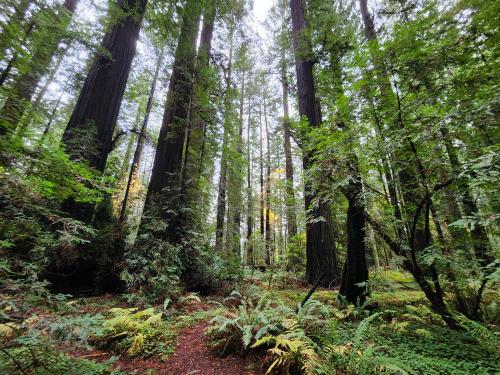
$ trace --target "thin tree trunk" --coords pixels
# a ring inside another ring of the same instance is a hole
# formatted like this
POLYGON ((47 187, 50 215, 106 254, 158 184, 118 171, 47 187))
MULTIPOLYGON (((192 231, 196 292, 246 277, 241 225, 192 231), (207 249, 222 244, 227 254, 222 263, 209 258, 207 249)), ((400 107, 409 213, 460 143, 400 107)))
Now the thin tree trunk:
POLYGON ((47 91, 49 87, 52 83, 56 74, 57 74, 64 58, 68 50, 69 50, 70 44, 67 44, 60 52, 55 65, 47 79, 44 85, 38 94, 33 104, 33 109, 38 109, 43 98, 44 98, 47 91))
POLYGON ((288 237, 291 238, 297 234, 297 226, 295 208, 294 175, 294 171, 291 144, 291 135, 289 115, 288 90, 288 80, 283 60, 282 65, 282 85, 283 107, 284 116, 283 119, 284 147, 286 184, 285 194, 286 216, 288 237))
POLYGON ((266 167, 265 198, 266 205, 265 222, 265 259, 266 265, 271 265, 273 259, 272 255, 271 230, 270 216, 271 204, 271 168, 270 145, 270 136, 268 124, 267 113, 267 107, 266 98, 264 95, 264 119, 266 135, 266 152, 267 156, 266 163, 266 167))
MULTIPOLYGON (((233 180, 234 180, 231 185, 234 190, 234 194, 233 221, 232 233, 230 233, 232 245, 233 254, 239 257, 241 251, 240 247, 241 225, 242 187, 242 180, 240 176, 241 172, 239 168, 235 169, 233 166, 231 175, 233 180)), ((242 83, 240 95, 239 121, 238 130, 238 135, 236 147, 237 156, 242 156, 243 140, 244 104, 245 94, 245 72, 243 72, 242 83)), ((239 166, 239 163, 235 163, 237 167, 239 166)))
POLYGON ((138 137, 138 139, 131 166, 128 178, 119 218, 120 222, 124 223, 128 203, 128 199, 132 182, 137 178, 137 174, 140 164, 145 141, 147 128, 149 121, 149 119, 153 104, 155 92, 160 70, 162 65, 165 47, 162 47, 153 78, 145 111, 145 115, 138 137))
POLYGON ((41 79, 49 67, 52 58, 57 49, 58 45, 63 37, 70 22, 79 0, 65 0, 60 12, 54 15, 55 20, 54 31, 49 39, 43 41, 42 45, 38 46, 31 59, 26 73, 20 75, 14 84, 14 93, 8 98, 1 111, 0 116, 4 120, 0 126, 0 135, 4 135, 12 131, 16 128, 29 105, 36 89, 41 79))
MULTIPOLYGON (((441 132, 453 173, 457 179, 458 176, 457 185, 459 192, 458 196, 462 203, 465 216, 474 217, 479 211, 468 186, 466 181, 459 177, 462 170, 461 164, 459 160, 457 151, 452 143, 447 129, 442 126, 441 132)), ((491 254, 490 249, 488 236, 483 226, 476 224, 470 233, 472 238, 475 255, 483 267, 491 263, 494 259, 491 254)))
MULTIPOLYGON (((431 303, 434 310, 441 315, 444 321, 452 328, 457 328, 458 324, 450 314, 444 300, 443 295, 437 274, 433 264, 427 269, 433 285, 432 288, 417 260, 417 255, 431 244, 431 235, 429 227, 429 218, 432 204, 425 170, 418 156, 417 149, 414 143, 407 135, 403 134, 403 144, 402 149, 395 153, 395 157, 401 165, 397 173, 401 187, 402 196, 405 203, 404 208, 406 216, 405 224, 409 238, 409 252, 400 251, 399 255, 405 255, 407 259, 406 265, 431 303), (426 191, 424 196, 419 186, 419 181, 424 185, 426 191)), ((373 62, 378 76, 377 80, 387 112, 390 130, 404 131, 403 117, 401 102, 397 86, 393 93, 389 77, 383 62, 378 56, 377 36, 372 17, 368 11, 367 0, 359 0, 361 12, 365 28, 365 35, 371 44, 370 49, 373 62)))
POLYGON ((260 145, 259 149, 260 153, 259 157, 260 171, 260 231, 261 239, 264 240, 265 238, 264 233, 265 235, 265 223, 264 218, 265 206, 265 202, 264 195, 265 197, 264 182, 264 170, 263 147, 262 124, 262 110, 260 107, 259 114, 259 137, 260 145))
POLYGON ((251 111, 250 98, 248 101, 248 113, 247 136, 247 235, 246 242, 247 264, 252 267, 256 266, 255 265, 253 244, 253 240, 252 238, 254 221, 253 218, 253 208, 252 185, 252 159, 251 154, 252 156, 251 148, 252 150, 251 133, 251 111))
POLYGON ((220 177, 219 177, 217 206, 216 217, 216 237, 215 248, 220 254, 224 249, 224 221, 226 214, 226 200, 227 186, 228 152, 231 122, 230 124, 231 99, 232 95, 231 93, 233 48, 233 37, 234 29, 229 30, 229 58, 226 81, 226 91, 224 101, 224 130, 221 157, 220 177))

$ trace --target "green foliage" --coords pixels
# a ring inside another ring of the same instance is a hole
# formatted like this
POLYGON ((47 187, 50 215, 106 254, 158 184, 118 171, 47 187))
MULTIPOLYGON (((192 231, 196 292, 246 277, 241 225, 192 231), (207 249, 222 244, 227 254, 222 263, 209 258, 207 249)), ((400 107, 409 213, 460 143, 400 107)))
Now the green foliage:
POLYGON ((96 337, 104 334, 104 329, 103 325, 104 321, 104 316, 100 314, 93 315, 91 314, 83 314, 85 315, 69 316, 63 316, 54 321, 47 324, 43 321, 37 322, 35 328, 40 329, 47 325, 50 337, 56 341, 66 343, 66 344, 75 343, 89 347, 89 340, 96 337))
POLYGON ((273 361, 266 372, 266 374, 271 374, 274 369, 280 369, 284 374, 295 373, 299 368, 305 375, 315 374, 320 362, 319 356, 316 352, 316 347, 312 340, 308 338, 298 322, 292 319, 287 319, 283 321, 284 333, 277 335, 267 335, 257 340, 250 348, 257 348, 263 346, 273 346, 267 351, 271 355, 273 361))
POLYGON ((139 233, 136 245, 124 254, 125 268, 121 276, 127 287, 127 291, 126 298, 131 301, 146 302, 163 302, 167 298, 171 298, 179 292, 178 287, 178 283, 180 272, 179 246, 175 246, 162 239, 162 235, 167 225, 159 219, 152 218, 143 224, 144 229, 139 233))
MULTIPOLYGON (((166 327, 160 327, 162 323, 162 312, 156 313, 152 307, 138 312, 138 308, 130 308, 126 309, 120 308, 111 309, 112 318, 106 320, 103 324, 104 334, 112 336, 124 336, 123 340, 119 340, 114 346, 118 352, 126 352, 127 355, 132 357, 140 355, 144 356, 162 352, 162 345, 155 346, 162 341, 158 339, 165 333, 160 332, 166 327)), ((168 330, 165 334, 168 334, 168 330)))
POLYGON ((478 344, 488 351, 495 353, 500 359, 500 340, 495 333, 491 332, 488 328, 483 325, 479 323, 469 319, 463 315, 456 315, 456 318, 462 327, 473 337, 477 340, 478 344))
POLYGON ((279 333, 283 328, 281 322, 288 309, 282 306, 273 307, 273 301, 270 294, 264 293, 256 300, 257 294, 243 296, 238 292, 233 292, 229 299, 238 300, 239 306, 233 308, 225 314, 217 316, 210 321, 212 325, 209 329, 208 334, 213 345, 221 355, 236 353, 241 354, 254 342, 268 333, 279 333))
POLYGON ((74 358, 58 351, 50 342, 41 341, 36 344, 6 349, 0 351, 0 372, 7 374, 26 374, 28 373, 38 375, 78 375, 82 374, 95 375, 118 375, 123 373, 117 370, 113 370, 111 367, 116 358, 112 358, 102 363, 97 363, 89 360, 74 358))
POLYGON ((258 288, 250 287, 243 294, 235 290, 225 301, 232 306, 230 310, 212 319, 208 334, 213 345, 222 356, 231 353, 237 353, 241 354, 250 349, 266 344, 277 344, 273 354, 278 356, 274 365, 287 367, 294 365, 310 367, 308 361, 314 357, 308 345, 313 342, 306 335, 313 337, 320 334, 330 315, 330 308, 316 300, 310 300, 303 306, 298 306, 296 311, 288 307, 280 300, 272 297, 270 293, 262 293, 258 288), (288 343, 285 339, 294 337, 293 343, 288 343), (301 337, 297 336, 301 331, 301 337))

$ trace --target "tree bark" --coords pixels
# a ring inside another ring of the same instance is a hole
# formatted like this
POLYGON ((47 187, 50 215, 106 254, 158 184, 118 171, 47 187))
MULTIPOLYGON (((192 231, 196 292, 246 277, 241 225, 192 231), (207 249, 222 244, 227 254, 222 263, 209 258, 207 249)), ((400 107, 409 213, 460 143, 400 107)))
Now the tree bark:
POLYGON ((97 170, 103 172, 106 165, 107 158, 113 147, 113 136, 122 100, 136 48, 136 44, 147 0, 118 0, 118 6, 125 13, 123 19, 119 20, 106 34, 101 45, 109 54, 100 54, 96 57, 84 83, 74 110, 62 138, 72 159, 84 161, 97 170))
POLYGON ((230 194, 233 198, 234 202, 229 201, 232 207, 232 219, 233 224, 231 227, 231 231, 228 235, 231 245, 232 253, 239 258, 241 250, 240 246, 241 230, 241 216, 242 196, 241 192, 243 187, 242 182, 239 159, 242 155, 244 111, 245 87, 245 72, 243 71, 242 83, 240 95, 239 117, 238 132, 236 143, 236 154, 238 159, 233 162, 230 175, 230 188, 234 191, 230 194))
POLYGON ((180 210, 182 202, 182 176, 184 156, 186 152, 185 147, 186 132, 188 128, 193 88, 193 83, 196 55, 196 44, 201 14, 201 5, 199 1, 193 0, 188 0, 184 7, 182 25, 174 61, 165 108, 162 125, 159 136, 152 173, 146 200, 146 211, 153 206, 161 206, 161 218, 167 223, 166 238, 170 243, 178 243, 181 236, 179 228, 180 210))
MULTIPOLYGON (((313 205, 313 201, 317 193, 308 181, 305 181, 305 208, 309 217, 306 226, 306 279, 313 284, 318 278, 323 273, 322 286, 329 286, 338 282, 338 268, 335 244, 331 220, 330 207, 325 202, 321 202, 317 205, 313 205)), ((304 36, 306 25, 303 0, 290 0, 290 5, 292 20, 293 43, 295 53, 297 84, 299 99, 299 114, 307 119, 311 127, 319 126, 321 122, 316 99, 313 75, 313 63, 309 41, 304 36)), ((303 167, 305 172, 310 168, 312 155, 307 151, 303 150, 303 167)))
POLYGON ((255 266, 254 252, 252 234, 253 236, 253 228, 254 224, 253 215, 253 208, 252 185, 252 155, 251 148, 252 150, 251 133, 251 111, 250 98, 248 101, 248 113, 247 136, 247 225, 246 248, 247 264, 251 267, 255 266))
POLYGON ((205 149, 206 126, 213 116, 209 101, 210 91, 210 58, 212 43, 214 25, 216 14, 216 4, 213 2, 207 2, 203 15, 203 24, 196 62, 195 73, 195 78, 188 136, 182 180, 184 185, 183 190, 185 204, 188 208, 187 212, 184 216, 185 225, 193 231, 199 231, 204 220, 204 216, 199 208, 200 204, 200 197, 204 197, 204 192, 200 184, 201 178, 205 172, 205 163, 204 159, 205 149))
POLYGON ((281 75, 282 87, 283 109, 284 114, 283 121, 284 144, 285 164, 286 187, 285 192, 286 217, 287 223, 287 233, 289 238, 294 237, 297 233, 297 226, 295 208, 294 175, 294 171, 291 144, 291 133, 289 115, 288 90, 288 78, 286 72, 286 68, 284 64, 284 58, 282 58, 282 70, 281 75))
POLYGON ((364 214, 365 208, 363 196, 363 188, 357 158, 354 154, 350 156, 349 167, 350 179, 348 185, 344 190, 344 194, 348 200, 347 225, 346 231, 347 235, 347 257, 343 268, 342 279, 339 294, 345 296, 348 301, 356 305, 363 305, 367 294, 367 285, 359 285, 368 282, 368 270, 366 262, 366 236, 367 222, 364 214))
POLYGON ((265 259, 266 265, 270 266, 274 257, 272 253, 272 240, 270 216, 271 204, 271 168, 270 145, 270 136, 268 124, 267 113, 267 107, 266 98, 264 95, 264 119, 266 135, 266 171, 265 194, 265 203, 266 207, 265 218, 265 259))
POLYGON ((230 127, 232 124, 230 123, 231 99, 232 95, 231 91, 232 75, 233 42, 234 27, 229 32, 229 58, 227 70, 226 85, 226 91, 224 101, 224 128, 223 141, 221 155, 221 163, 218 190, 216 218, 216 237, 215 248, 220 254, 224 249, 224 221, 226 214, 227 173, 228 165, 228 151, 230 134, 230 127))

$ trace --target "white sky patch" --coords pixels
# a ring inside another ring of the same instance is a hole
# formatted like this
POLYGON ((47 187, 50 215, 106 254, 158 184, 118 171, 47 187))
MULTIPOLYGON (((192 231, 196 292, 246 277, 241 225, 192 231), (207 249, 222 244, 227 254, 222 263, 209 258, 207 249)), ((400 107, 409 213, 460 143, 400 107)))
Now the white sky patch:
POLYGON ((264 23, 272 6, 274 5, 274 0, 254 0, 254 4, 252 22, 252 26, 254 30, 263 40, 268 40, 267 35, 268 33, 264 26, 264 23))
POLYGON ((273 0, 254 0, 254 15, 257 21, 264 22, 271 7, 273 6, 274 2, 273 0))

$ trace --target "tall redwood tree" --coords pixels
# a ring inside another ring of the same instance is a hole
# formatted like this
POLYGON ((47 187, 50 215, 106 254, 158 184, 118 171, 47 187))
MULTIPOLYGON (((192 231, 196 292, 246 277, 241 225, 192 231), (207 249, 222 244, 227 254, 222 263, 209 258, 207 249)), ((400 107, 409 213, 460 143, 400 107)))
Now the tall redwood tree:
MULTIPOLYGON (((306 262, 306 278, 312 283, 322 276, 321 286, 329 286, 338 282, 338 268, 332 221, 329 204, 321 201, 317 204, 312 204, 317 193, 306 179, 305 184, 305 207, 309 217, 306 226, 306 262)), ((299 100, 299 114, 307 119, 311 127, 320 126, 321 120, 314 86, 313 67, 314 63, 311 54, 309 42, 305 36, 306 24, 303 0, 290 0, 290 5, 292 20, 293 43, 295 54, 297 85, 299 100)), ((303 149, 303 167, 306 172, 311 165, 312 153, 303 149)))
POLYGON ((137 40, 146 6, 147 0, 118 0, 116 5, 123 13, 123 18, 117 21, 105 35, 101 47, 106 53, 100 53, 96 56, 93 64, 87 76, 77 102, 63 136, 63 141, 66 145, 68 152, 73 159, 85 161, 92 167, 102 172, 105 168, 108 155, 113 150, 113 136, 123 96, 135 53, 137 40))

